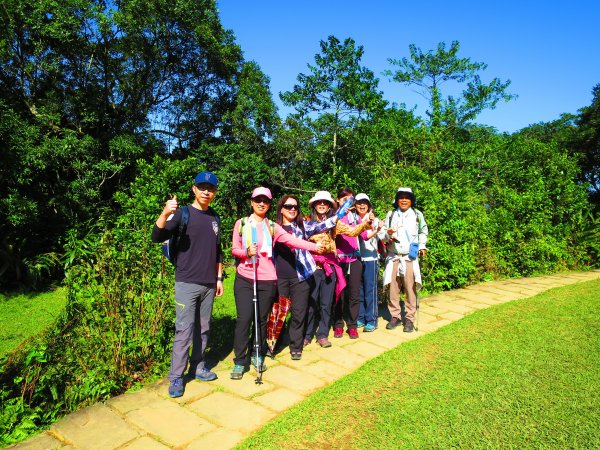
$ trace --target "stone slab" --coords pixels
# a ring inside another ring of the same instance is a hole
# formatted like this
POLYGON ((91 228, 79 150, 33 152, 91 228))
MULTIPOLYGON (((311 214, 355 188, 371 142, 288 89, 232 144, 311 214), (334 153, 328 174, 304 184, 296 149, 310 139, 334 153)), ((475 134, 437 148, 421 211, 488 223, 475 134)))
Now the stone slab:
POLYGON ((153 403, 147 405, 142 409, 130 411, 126 416, 127 420, 154 436, 158 437, 161 441, 173 446, 178 446, 186 443, 199 436, 215 429, 215 425, 198 416, 193 412, 173 402, 167 401, 161 399, 153 403))
POLYGON ((323 360, 321 360, 315 363, 307 365, 302 367, 300 371, 310 374, 323 380, 326 382, 330 383, 340 378, 345 375, 349 371, 338 364, 323 360))
POLYGON ((56 434, 61 439, 82 449, 99 450, 117 448, 140 436, 140 432, 107 406, 103 404, 97 404, 90 407, 74 412, 62 419, 51 427, 52 432, 56 434))
MULTIPOLYGON (((434 331, 441 327, 449 324, 453 322, 453 321, 445 319, 435 322, 422 325, 419 325, 419 332, 421 333, 425 333, 434 331)), ((414 335, 416 333, 410 333, 414 335)))
POLYGON ((151 390, 161 397, 180 404, 186 404, 206 396, 215 391, 218 387, 215 383, 215 381, 207 382, 192 379, 186 382, 185 387, 184 396, 172 399, 168 394, 169 381, 165 378, 159 382, 152 385, 151 390))
POLYGON ((463 304, 453 301, 451 302, 440 302, 438 303, 439 307, 443 308, 449 311, 449 312, 453 312, 458 313, 464 315, 470 313, 474 311, 474 309, 467 306, 463 304))
POLYGON ((122 448, 122 450, 166 450, 170 448, 166 446, 154 439, 148 436, 144 436, 140 438, 133 441, 122 448))
POLYGON ((275 385, 286 388, 303 395, 306 395, 322 387, 326 384, 322 379, 295 369, 281 365, 268 371, 268 380, 275 385))
POLYGON ((266 408, 273 410, 277 412, 282 412, 294 405, 302 401, 305 397, 304 395, 285 388, 279 388, 271 392, 255 397, 254 400, 255 401, 266 408))
POLYGON ((186 450, 204 450, 208 449, 213 450, 227 450, 234 447, 243 440, 246 436, 239 432, 220 428, 201 437, 195 440, 186 447, 186 450))
POLYGON ((64 444, 46 432, 44 432, 36 436, 30 438, 25 441, 16 444, 8 447, 7 448, 11 450, 45 450, 62 449, 64 444))
POLYGON ((257 372, 253 367, 247 372, 245 372, 241 380, 234 380, 230 378, 230 372, 218 372, 219 378, 213 382, 227 392, 229 392, 241 397, 249 399, 259 394, 265 393, 275 388, 270 381, 268 375, 273 369, 271 366, 270 361, 266 361, 268 369, 262 375, 262 384, 256 384, 257 372))
POLYGON ((320 354, 321 358, 328 361, 341 366, 346 369, 351 370, 355 369, 364 363, 365 358, 355 354, 344 348, 340 346, 336 346, 334 341, 334 346, 323 350, 320 354))
POLYGON ((464 314, 459 313, 451 311, 449 312, 443 313, 438 316, 442 319, 446 319, 452 321, 456 321, 462 319, 464 316, 464 314))
POLYGON ((385 352, 385 349, 381 347, 371 343, 363 339, 362 339, 357 342, 351 345, 346 346, 345 348, 352 352, 357 354, 367 360, 375 357, 385 352))
POLYGON ((221 392, 216 392, 187 406, 192 410, 222 427, 239 432, 242 434, 247 434, 254 431, 275 416, 275 413, 251 401, 240 398, 233 395, 221 392))

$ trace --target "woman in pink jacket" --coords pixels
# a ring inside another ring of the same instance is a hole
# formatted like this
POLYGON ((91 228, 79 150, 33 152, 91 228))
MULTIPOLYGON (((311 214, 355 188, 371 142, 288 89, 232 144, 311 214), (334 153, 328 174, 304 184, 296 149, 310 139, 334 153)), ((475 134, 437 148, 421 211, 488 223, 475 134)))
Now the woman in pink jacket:
POLYGON ((232 379, 241 379, 246 368, 250 327, 254 320, 254 311, 253 296, 255 279, 259 306, 260 335, 261 339, 260 354, 252 356, 252 364, 260 371, 266 370, 263 360, 266 344, 266 325, 269 312, 277 294, 277 276, 273 260, 273 247, 275 243, 281 243, 293 248, 298 248, 315 252, 321 252, 321 246, 298 238, 288 233, 279 225, 265 218, 272 202, 272 193, 267 187, 256 187, 251 195, 251 205, 253 212, 249 217, 239 220, 235 223, 232 241, 232 255, 239 259, 234 286, 234 291, 237 315, 234 337, 234 368, 230 375, 232 379))

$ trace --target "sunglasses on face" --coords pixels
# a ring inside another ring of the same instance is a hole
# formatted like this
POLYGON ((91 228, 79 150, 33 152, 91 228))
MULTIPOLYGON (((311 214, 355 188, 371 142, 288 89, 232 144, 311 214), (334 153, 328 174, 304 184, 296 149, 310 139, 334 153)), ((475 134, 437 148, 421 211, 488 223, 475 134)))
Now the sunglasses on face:
POLYGON ((329 207, 330 203, 328 201, 324 200, 318 200, 314 202, 316 206, 317 205, 328 205, 329 207))
POLYGON ((299 206, 298 205, 290 204, 285 204, 281 206, 283 207, 281 208, 288 210, 299 210, 299 206))
POLYGON ((215 186, 208 183, 203 183, 199 184, 195 184, 195 187, 200 191, 216 192, 217 188, 215 186))
POLYGON ((253 198, 252 201, 257 204, 263 203, 264 204, 270 205, 271 204, 271 200, 266 197, 255 197, 257 198, 253 198))

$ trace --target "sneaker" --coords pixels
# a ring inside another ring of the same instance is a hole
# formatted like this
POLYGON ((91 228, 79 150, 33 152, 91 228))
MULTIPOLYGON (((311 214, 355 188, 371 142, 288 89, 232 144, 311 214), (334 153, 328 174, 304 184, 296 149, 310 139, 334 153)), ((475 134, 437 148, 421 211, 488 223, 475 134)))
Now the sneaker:
POLYGON ((409 332, 409 333, 414 331, 414 326, 412 322, 413 321, 408 320, 407 319, 403 329, 404 332, 409 332))
POLYGON ((342 338, 343 336, 343 328, 334 328, 334 338, 342 338))
POLYGON ((310 338, 305 338, 303 342, 303 346, 305 347, 309 345, 310 345, 311 341, 312 343, 312 338, 308 339, 310 338))
POLYGON ((332 346, 331 342, 326 337, 324 338, 319 338, 317 341, 322 348, 328 348, 332 346))
POLYGON ((180 397, 183 395, 184 391, 184 383, 183 378, 178 378, 172 381, 171 381, 169 386, 168 393, 171 398, 175 398, 180 397))
POLYGON ((399 318, 393 317, 392 318, 386 326, 386 329, 391 330, 395 329, 397 326, 401 324, 401 320, 399 318))
POLYGON ((300 352, 291 352, 291 359, 294 360, 300 360, 302 357, 302 353, 300 352))
POLYGON ((357 339, 359 336, 357 329, 349 329, 348 332, 350 339, 357 339))
POLYGON ((366 324, 364 327, 363 331, 366 332, 372 332, 376 330, 377 328, 377 326, 372 324, 366 324))
POLYGON ((213 372, 206 368, 202 368, 199 373, 196 373, 195 378, 202 381, 212 381, 216 379, 217 375, 213 372))
POLYGON ((236 380, 242 379, 245 368, 243 365, 240 365, 236 364, 233 369, 230 375, 230 378, 236 380))
POLYGON ((252 356, 251 360, 253 365, 258 372, 260 366, 260 372, 264 372, 267 370, 267 366, 264 362, 262 357, 260 357, 252 356))
POLYGON ((365 323, 359 320, 357 322, 357 328, 361 328, 365 326, 365 323))

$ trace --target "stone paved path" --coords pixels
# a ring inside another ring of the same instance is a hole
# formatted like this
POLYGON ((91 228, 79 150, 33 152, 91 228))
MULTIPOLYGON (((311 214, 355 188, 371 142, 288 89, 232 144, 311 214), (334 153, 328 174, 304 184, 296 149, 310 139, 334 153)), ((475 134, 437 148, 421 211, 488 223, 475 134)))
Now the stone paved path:
POLYGON ((366 361, 406 341, 413 339, 459 319, 476 310, 513 300, 532 296, 552 288, 600 278, 600 270, 588 272, 572 272, 564 274, 484 283, 427 297, 421 301, 419 332, 403 333, 401 326, 392 331, 384 329, 386 322, 380 319, 380 328, 373 333, 360 333, 360 339, 350 340, 346 335, 341 339, 332 339, 333 347, 324 349, 314 343, 306 348, 301 361, 292 361, 286 348, 274 361, 267 360, 269 368, 264 374, 262 385, 255 385, 255 370, 246 373, 241 381, 230 380, 231 358, 227 358, 214 369, 219 378, 212 382, 191 381, 187 384, 184 396, 177 399, 170 399, 167 394, 168 381, 164 380, 145 387, 140 391, 128 393, 70 414, 52 426, 48 431, 12 447, 16 449, 141 449, 229 449, 279 414, 317 390, 359 367, 366 361))

